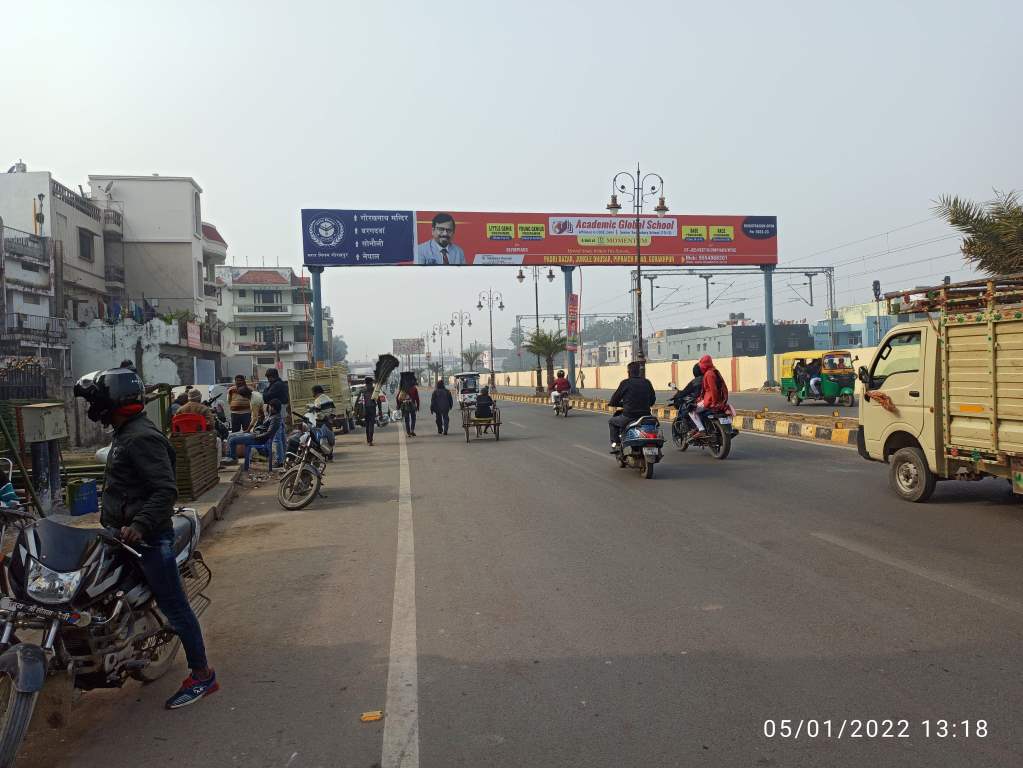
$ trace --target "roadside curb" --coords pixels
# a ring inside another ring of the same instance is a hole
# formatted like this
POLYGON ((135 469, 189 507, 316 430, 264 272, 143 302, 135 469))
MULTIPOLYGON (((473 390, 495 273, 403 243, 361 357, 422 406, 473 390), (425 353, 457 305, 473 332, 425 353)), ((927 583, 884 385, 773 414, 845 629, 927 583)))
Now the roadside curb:
MULTIPOLYGON (((851 427, 821 425, 803 421, 767 417, 764 413, 755 411, 737 411, 733 426, 740 431, 748 431, 774 435, 803 441, 856 446, 857 423, 855 419, 837 420, 838 425, 851 422, 851 427)), ((595 400, 570 398, 569 402, 574 409, 607 413, 613 412, 605 400, 595 400)), ((495 398, 528 404, 549 406, 548 398, 542 396, 495 392, 495 398)), ((675 417, 675 409, 665 406, 656 406, 650 410, 660 419, 670 419, 675 417)))
POLYGON ((233 469, 229 472, 220 472, 217 484, 197 499, 184 505, 196 508, 200 524, 200 536, 204 538, 208 530, 212 529, 217 521, 222 519, 232 503, 237 494, 241 472, 241 467, 233 469))

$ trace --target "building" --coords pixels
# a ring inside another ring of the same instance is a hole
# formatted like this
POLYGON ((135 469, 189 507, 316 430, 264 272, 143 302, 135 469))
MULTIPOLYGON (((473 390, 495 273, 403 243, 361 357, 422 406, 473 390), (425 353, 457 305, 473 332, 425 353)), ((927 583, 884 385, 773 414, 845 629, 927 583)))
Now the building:
POLYGON ((212 327, 216 324, 218 305, 215 270, 226 263, 227 244, 213 225, 202 221, 201 188, 191 177, 162 176, 156 174, 149 176, 89 175, 90 199, 95 205, 111 213, 110 229, 114 230, 119 216, 120 232, 112 251, 117 252, 110 264, 123 270, 125 294, 130 301, 151 306, 161 315, 185 313, 212 327))
MULTIPOLYGON (((226 325, 224 330, 225 356, 224 375, 230 377, 239 374, 261 377, 267 367, 276 367, 286 376, 287 369, 303 369, 313 366, 313 305, 309 278, 296 275, 291 268, 217 267, 216 283, 221 295, 220 318, 226 325)), ((333 317, 325 306, 323 314, 325 348, 330 345, 328 333, 333 334, 333 317)))
MULTIPOLYGON (((761 356, 765 354, 765 328, 764 324, 748 325, 726 325, 720 327, 700 329, 666 337, 660 340, 648 338, 648 349, 657 351, 660 356, 647 355, 650 360, 693 360, 707 354, 717 357, 761 356)), ((775 353, 812 349, 813 341, 806 323, 775 323, 773 341, 775 353)))
POLYGON ((614 341, 608 342, 603 345, 605 351, 604 356, 605 364, 612 365, 627 365, 633 358, 633 340, 626 341, 614 341))
POLYGON ((891 328, 900 323, 927 318, 926 313, 903 314, 895 315, 888 314, 885 303, 869 302, 840 308, 835 312, 834 329, 830 318, 819 321, 813 325, 814 348, 820 349, 871 347, 879 345, 881 339, 891 328))

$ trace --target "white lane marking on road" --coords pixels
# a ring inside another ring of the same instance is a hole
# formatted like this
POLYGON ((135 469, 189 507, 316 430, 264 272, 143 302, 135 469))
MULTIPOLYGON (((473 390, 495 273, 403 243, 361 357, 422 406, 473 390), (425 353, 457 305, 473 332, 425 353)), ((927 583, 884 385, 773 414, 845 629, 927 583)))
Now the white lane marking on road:
POLYGON ((504 422, 511 424, 522 429, 526 429, 526 425, 519 422, 508 419, 503 419, 504 422))
POLYGON ((396 564, 383 739, 381 768, 419 768, 417 627, 415 601, 415 572, 413 515, 406 436, 399 430, 399 486, 396 564))
POLYGON ((1011 598, 988 591, 969 582, 940 572, 928 569, 889 555, 868 545, 862 544, 823 532, 811 532, 811 536, 860 555, 911 574, 961 593, 1019 614, 1023 614, 1023 604, 1011 598))
POLYGON ((573 447, 587 452, 598 456, 602 458, 607 459, 613 458, 610 453, 604 453, 593 449, 583 445, 577 444, 573 444, 573 447))

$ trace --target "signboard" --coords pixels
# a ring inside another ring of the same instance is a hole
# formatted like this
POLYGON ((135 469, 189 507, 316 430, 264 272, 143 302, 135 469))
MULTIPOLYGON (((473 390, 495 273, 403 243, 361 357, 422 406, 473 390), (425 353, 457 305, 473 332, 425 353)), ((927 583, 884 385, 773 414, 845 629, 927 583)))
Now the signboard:
POLYGON ((201 343, 200 328, 198 323, 192 322, 186 322, 187 346, 191 348, 201 348, 201 343))
POLYGON ((425 350, 425 346, 423 338, 419 337, 411 338, 397 338, 392 340, 392 352, 396 355, 405 355, 422 354, 425 350))
POLYGON ((569 352, 577 352, 579 347, 579 296, 575 293, 571 293, 569 297, 567 312, 567 341, 566 350, 569 352))
MULTIPOLYGON (((586 265, 631 266, 636 264, 637 227, 635 217, 588 214, 302 209, 304 263, 309 266, 348 266, 441 265, 455 266, 586 265)), ((728 266, 777 264, 777 222, 775 216, 680 215, 663 217, 641 216, 638 235, 642 264, 654 266, 728 266)))

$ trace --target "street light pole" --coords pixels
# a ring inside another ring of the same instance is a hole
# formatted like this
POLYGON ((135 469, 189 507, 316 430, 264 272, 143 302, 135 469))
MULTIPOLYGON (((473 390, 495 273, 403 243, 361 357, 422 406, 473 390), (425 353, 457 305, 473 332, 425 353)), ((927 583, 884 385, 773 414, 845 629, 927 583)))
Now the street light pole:
POLYGON ((471 316, 468 312, 462 311, 457 311, 451 314, 451 328, 457 323, 459 327, 459 336, 460 348, 459 363, 460 371, 464 371, 464 346, 463 329, 465 325, 472 326, 471 316))
POLYGON ((477 309, 481 310, 486 306, 489 311, 490 351, 490 384, 491 388, 496 390, 495 383, 496 379, 495 372, 495 363, 493 337, 493 309, 495 304, 500 311, 504 309, 503 299, 502 295, 490 288, 485 291, 480 291, 477 309))
POLYGON ((433 326, 433 332, 435 340, 439 337, 440 349, 440 379, 444 380, 445 376, 443 342, 443 338, 445 334, 450 335, 447 323, 440 321, 433 326))
MULTIPOLYGON (((532 269, 534 284, 535 302, 535 333, 538 335, 540 327, 539 322, 540 315, 539 310, 539 298, 538 289, 540 270, 540 266, 533 266, 532 269)), ((536 360, 536 383, 535 390, 537 395, 542 395, 543 391, 542 382, 542 365, 540 356, 537 353, 536 360)), ((521 283, 525 281, 525 276, 521 268, 520 269, 516 279, 521 283)), ((548 281, 552 283, 555 278, 553 271, 549 268, 547 276, 548 281)))
POLYGON ((632 201, 635 218, 636 269, 636 282, 634 287, 636 312, 636 341, 635 360, 644 366, 646 359, 643 343, 641 269, 641 217, 645 201, 658 196, 658 202, 653 211, 660 217, 665 215, 668 211, 663 192, 664 184, 663 178, 659 174, 653 173, 642 174, 638 162, 635 175, 627 171, 621 171, 612 178, 612 198, 606 207, 612 216, 617 216, 621 209, 617 196, 621 193, 624 199, 632 201))

